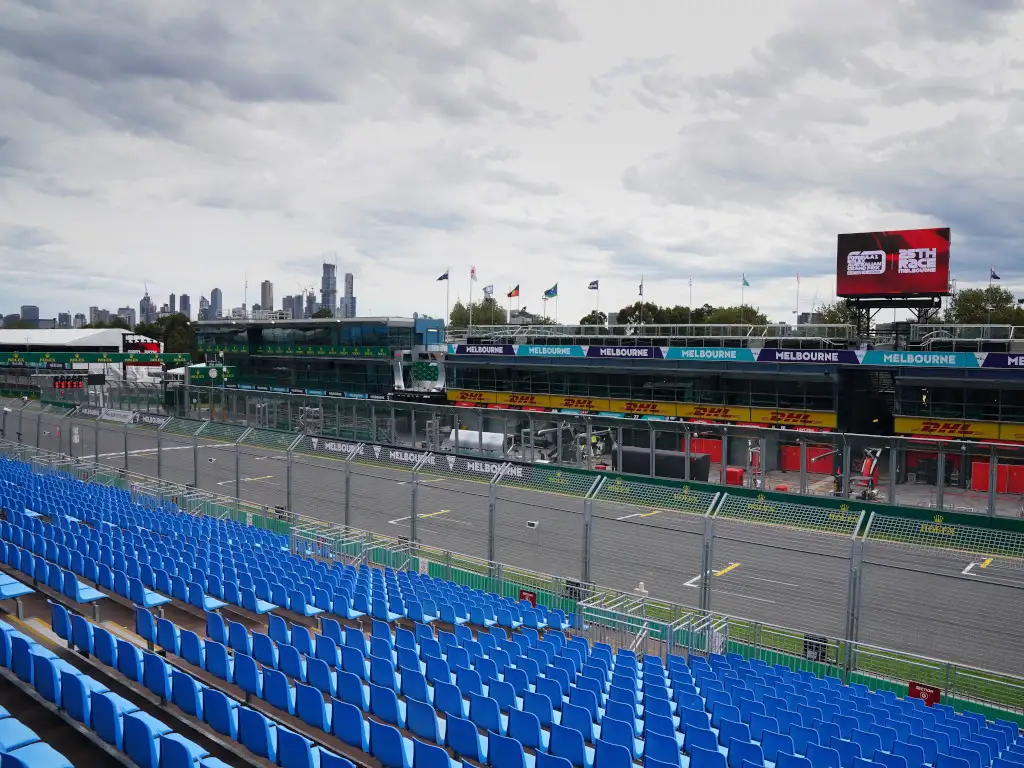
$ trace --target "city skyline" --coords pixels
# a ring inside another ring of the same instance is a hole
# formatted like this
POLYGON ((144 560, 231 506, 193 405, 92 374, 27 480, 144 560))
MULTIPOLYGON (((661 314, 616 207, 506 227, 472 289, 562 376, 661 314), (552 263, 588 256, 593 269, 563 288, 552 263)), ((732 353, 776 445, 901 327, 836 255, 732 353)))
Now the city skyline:
MULTIPOLYGON (((80 319, 82 325, 108 321, 121 315, 132 327, 142 322, 152 322, 165 314, 183 314, 191 321, 230 316, 235 309, 245 306, 246 298, 250 299, 247 310, 291 310, 294 317, 307 317, 324 306, 323 295, 312 282, 305 284, 295 280, 296 291, 285 293, 275 305, 274 295, 275 285, 273 279, 260 280, 258 301, 253 296, 247 297, 248 291, 244 284, 236 293, 228 296, 238 301, 226 301, 221 286, 210 286, 194 293, 190 287, 179 293, 173 288, 165 293, 163 287, 151 289, 147 282, 142 283, 140 297, 126 302, 100 302, 84 296, 80 306, 49 307, 46 302, 20 303, 15 311, 0 311, 0 316, 5 320, 16 318, 40 323, 40 327, 69 328, 76 327, 76 318, 80 319), (192 310, 192 296, 199 295, 196 311, 192 310), (314 301, 310 303, 310 292, 314 293, 314 301), (167 296, 162 302, 158 296, 167 296), (46 324, 53 320, 52 327, 46 324)), ((343 295, 338 295, 336 266, 325 262, 323 266, 325 273, 321 277, 321 288, 329 266, 331 275, 328 300, 333 299, 332 313, 338 318, 356 316, 355 276, 351 271, 343 274, 343 295)))

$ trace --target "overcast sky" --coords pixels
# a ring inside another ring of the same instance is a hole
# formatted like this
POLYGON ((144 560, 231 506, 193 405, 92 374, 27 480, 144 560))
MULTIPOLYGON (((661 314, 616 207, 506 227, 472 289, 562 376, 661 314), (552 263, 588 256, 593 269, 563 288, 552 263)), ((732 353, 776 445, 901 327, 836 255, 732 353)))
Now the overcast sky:
POLYGON ((953 227, 953 273, 960 285, 985 284, 991 263, 1008 287, 1024 291, 1024 13, 1017 0, 502 0, 392 0, 206 1, 0 0, 0 311, 38 303, 44 314, 138 304, 145 280, 159 302, 171 292, 199 297, 220 286, 227 307, 241 304, 246 273, 251 304, 265 278, 275 285, 275 302, 318 280, 324 258, 355 274, 360 314, 444 314, 445 290, 435 279, 450 267, 452 300, 468 297, 470 264, 501 295, 520 282, 523 306, 540 311, 542 290, 559 283, 559 319, 574 322, 596 303, 586 283, 599 278, 604 310, 635 301, 641 274, 649 301, 686 305, 691 274, 694 303, 739 303, 742 272, 752 284, 745 297, 777 320, 791 318, 800 272, 802 309, 833 295, 836 233, 940 225, 953 227))

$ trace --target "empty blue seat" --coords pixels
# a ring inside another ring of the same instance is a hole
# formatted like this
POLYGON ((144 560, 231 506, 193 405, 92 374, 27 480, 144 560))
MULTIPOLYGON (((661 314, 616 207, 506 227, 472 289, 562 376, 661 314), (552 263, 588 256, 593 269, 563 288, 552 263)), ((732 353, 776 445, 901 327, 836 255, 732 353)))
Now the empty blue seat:
POLYGON ((238 712, 240 708, 237 702, 230 699, 221 691, 211 688, 203 688, 203 706, 205 713, 206 723, 217 732, 234 740, 238 738, 238 723, 239 719, 238 712))
POLYGON ((91 697, 91 709, 92 727, 101 739, 119 750, 123 750, 124 743, 123 716, 137 712, 139 708, 122 697, 111 692, 93 691, 91 697))
POLYGON ((160 768, 160 737, 167 734, 172 730, 165 724, 153 717, 141 711, 125 714, 123 723, 124 733, 124 750, 140 768, 160 768))
POLYGON ((250 751, 273 762, 277 762, 277 726, 260 713, 245 707, 239 707, 237 712, 238 718, 238 740, 250 751))
POLYGON ((369 739, 369 722, 362 717, 360 709, 350 703, 333 699, 332 704, 332 732, 343 742, 364 752, 368 751, 369 739))
POLYGON ((370 720, 369 746, 370 754, 379 760, 385 768, 412 768, 413 756, 413 744, 405 741, 397 729, 392 726, 370 720))
POLYGON ((73 768, 73 764, 62 754, 45 742, 37 741, 4 753, 0 762, 1 768, 73 768))

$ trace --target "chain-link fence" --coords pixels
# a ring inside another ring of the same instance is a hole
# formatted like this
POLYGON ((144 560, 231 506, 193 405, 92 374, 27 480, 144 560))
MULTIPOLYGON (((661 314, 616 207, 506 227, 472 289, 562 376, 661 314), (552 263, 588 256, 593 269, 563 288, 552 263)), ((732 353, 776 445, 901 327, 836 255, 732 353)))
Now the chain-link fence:
POLYGON ((810 498, 696 482, 668 481, 538 463, 530 464, 432 450, 430 435, 415 448, 142 413, 124 424, 125 412, 83 406, 74 414, 35 404, 15 414, 23 444, 210 493, 236 497, 268 516, 280 508, 315 519, 530 572, 548 573, 562 581, 563 591, 596 582, 630 595, 642 582, 649 597, 694 609, 748 617, 753 621, 795 626, 825 636, 855 639, 1012 670, 1021 669, 1020 659, 1010 651, 1024 626, 1024 612, 1005 609, 1021 599, 1020 546, 1003 540, 1019 526, 1014 519, 994 518, 991 529, 978 527, 978 518, 950 515, 957 537, 942 533, 952 524, 933 521, 934 512, 890 507, 866 521, 876 504, 810 498), (968 643, 951 627, 962 620, 975 628, 968 643), (965 538, 1003 529, 1001 543, 965 538))
MULTIPOLYGON (((125 487, 142 504, 174 503, 187 513, 233 519, 289 535, 293 551, 427 573, 473 587, 563 610, 573 618, 574 630, 591 638, 663 657, 671 653, 730 652, 896 692, 905 696, 911 681, 940 688, 944 702, 991 717, 1013 718, 1024 725, 1024 683, 1012 653, 990 656, 1018 675, 991 672, 984 665, 945 661, 864 642, 839 632, 788 629, 782 624, 684 605, 651 594, 643 584, 626 591, 463 553, 452 547, 421 542, 414 524, 408 535, 375 533, 285 510, 277 510, 219 493, 143 476, 88 459, 44 452, 24 444, 0 441, 0 454, 30 463, 34 472, 61 472, 84 481, 125 487)), ((907 557, 974 557, 981 551, 994 553, 977 565, 990 569, 999 557, 1005 559, 1003 579, 1021 571, 1022 539, 1020 534, 893 518, 881 522, 877 513, 858 537, 853 512, 828 512, 818 531, 814 517, 822 512, 765 506, 699 496, 700 488, 664 492, 655 505, 649 492, 612 483, 604 493, 600 479, 583 492, 578 480, 561 475, 548 476, 545 481, 568 488, 565 498, 581 501, 584 536, 598 506, 612 511, 658 507, 660 515, 672 511, 705 522, 704 562, 725 539, 717 530, 724 526, 748 527, 750 543, 770 534, 816 535, 843 542, 855 538, 851 571, 880 566, 875 547, 886 547, 907 557)), ((393 472, 388 481, 408 491, 408 510, 417 518, 421 481, 433 477, 455 479, 466 471, 487 479, 476 483, 491 490, 501 486, 510 465, 493 468, 448 465, 448 457, 425 453, 402 455, 355 442, 336 449, 346 473, 358 466, 393 472)), ((850 608, 855 619, 895 600, 889 589, 866 601, 867 587, 850 608)), ((982 643, 1012 651, 1019 627, 1003 623, 982 643)), ((318 451, 333 450, 311 442, 288 451, 293 460, 314 468, 318 451)), ((944 628, 957 642, 958 659, 974 640, 973 627, 950 624, 944 628)), ((506 487, 521 490, 527 479, 520 472, 506 487)), ((1013 615, 1016 596, 1006 599, 1005 616, 1013 615)), ((791 601, 812 601, 795 586, 791 601)), ((712 586, 706 599, 719 601, 721 590, 712 586)), ((933 628, 917 625, 920 636, 930 637, 933 628)), ((859 588, 856 577, 850 580, 851 593, 859 588)), ((94 438, 105 431, 92 426, 94 438)))

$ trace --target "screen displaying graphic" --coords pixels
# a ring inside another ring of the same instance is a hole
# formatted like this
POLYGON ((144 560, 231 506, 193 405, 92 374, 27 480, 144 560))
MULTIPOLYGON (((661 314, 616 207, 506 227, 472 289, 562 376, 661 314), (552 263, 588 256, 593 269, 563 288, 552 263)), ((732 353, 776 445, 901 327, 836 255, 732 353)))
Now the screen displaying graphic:
POLYGON ((876 297, 931 296, 948 294, 949 280, 950 228, 934 228, 928 229, 842 234, 838 235, 837 262, 837 296, 842 297, 876 297))

